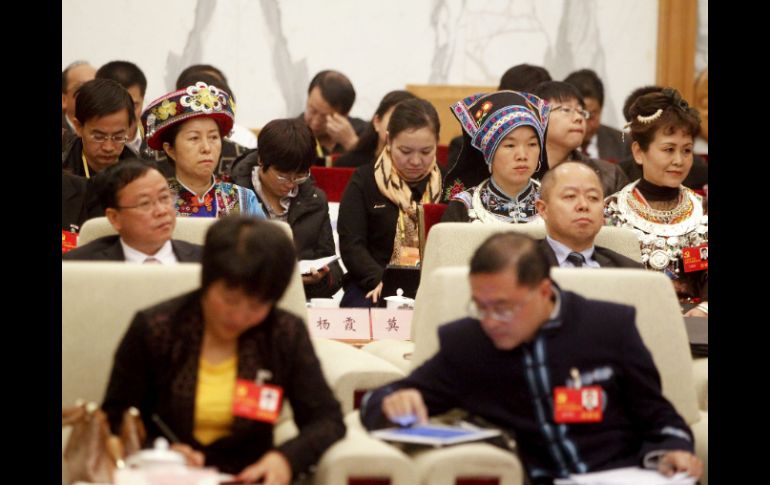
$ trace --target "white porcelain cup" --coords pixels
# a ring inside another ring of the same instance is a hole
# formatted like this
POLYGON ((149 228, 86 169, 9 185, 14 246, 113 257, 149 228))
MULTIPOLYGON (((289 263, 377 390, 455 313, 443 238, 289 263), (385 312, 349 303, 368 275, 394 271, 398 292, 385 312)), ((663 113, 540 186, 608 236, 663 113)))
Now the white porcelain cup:
POLYGON ((330 298, 311 298, 310 302, 312 308, 339 308, 339 303, 337 300, 330 298))

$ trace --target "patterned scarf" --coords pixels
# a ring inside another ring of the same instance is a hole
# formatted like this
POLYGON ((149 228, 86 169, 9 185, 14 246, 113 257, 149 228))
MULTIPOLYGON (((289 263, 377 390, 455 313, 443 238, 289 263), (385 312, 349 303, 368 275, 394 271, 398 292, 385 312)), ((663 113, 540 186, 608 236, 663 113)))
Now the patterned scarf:
MULTIPOLYGON (((419 261, 419 244, 418 231, 417 202, 413 200, 413 194, 412 190, 406 181, 402 180, 390 156, 390 151, 386 148, 382 152, 374 165, 374 176, 379 191, 399 208, 397 227, 390 264, 416 266, 419 261)), ((441 195, 441 174, 434 158, 431 170, 427 176, 429 180, 421 197, 419 203, 434 203, 438 201, 441 195)))

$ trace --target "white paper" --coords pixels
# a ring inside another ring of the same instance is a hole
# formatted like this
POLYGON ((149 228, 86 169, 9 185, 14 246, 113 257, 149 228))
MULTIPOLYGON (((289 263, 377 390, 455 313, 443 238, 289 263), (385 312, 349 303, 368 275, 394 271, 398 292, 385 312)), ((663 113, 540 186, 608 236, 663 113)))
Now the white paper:
POLYGON ((303 260, 299 261, 300 273, 303 275, 311 273, 311 269, 315 269, 317 270, 340 258, 337 254, 329 257, 320 258, 315 260, 303 260))
POLYGON ((574 474, 566 479, 556 479, 553 485, 695 485, 696 480, 684 472, 678 473, 668 478, 655 470, 644 469, 637 467, 627 467, 610 470, 583 474, 574 474))

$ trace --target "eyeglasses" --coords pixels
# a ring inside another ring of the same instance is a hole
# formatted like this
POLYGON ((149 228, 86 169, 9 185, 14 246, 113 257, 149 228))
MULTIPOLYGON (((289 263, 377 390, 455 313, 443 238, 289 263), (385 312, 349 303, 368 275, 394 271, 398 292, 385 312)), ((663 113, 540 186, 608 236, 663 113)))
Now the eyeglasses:
POLYGON ((557 106, 552 108, 552 112, 560 111, 570 116, 573 112, 578 114, 587 120, 591 118, 590 112, 582 108, 575 107, 575 108, 564 106, 557 106))
POLYGON ((469 301, 466 309, 470 317, 479 320, 489 318, 503 322, 508 322, 512 321, 520 314, 522 310, 534 297, 537 290, 533 289, 530 293, 523 301, 517 304, 501 304, 494 306, 490 309, 483 307, 479 307, 473 300, 469 301))
POLYGON ((296 176, 291 178, 280 175, 276 171, 275 176, 279 181, 283 183, 302 184, 310 178, 310 171, 300 176, 296 176))
POLYGON ((112 140, 115 144, 124 144, 128 141, 129 137, 125 134, 119 135, 108 135, 101 133, 92 133, 88 135, 89 140, 98 143, 104 143, 108 140, 112 140))
POLYGON ((155 206, 159 204, 162 208, 166 208, 170 207, 174 204, 176 199, 171 193, 167 193, 153 200, 146 200, 138 204, 130 206, 117 206, 117 208, 122 209, 134 209, 138 210, 142 212, 149 212, 154 209, 155 206))

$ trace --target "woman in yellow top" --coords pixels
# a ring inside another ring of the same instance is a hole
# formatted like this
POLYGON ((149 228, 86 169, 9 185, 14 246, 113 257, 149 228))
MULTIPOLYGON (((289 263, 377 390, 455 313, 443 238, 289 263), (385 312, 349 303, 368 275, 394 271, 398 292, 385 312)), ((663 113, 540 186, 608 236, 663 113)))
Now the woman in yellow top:
POLYGON ((123 411, 134 405, 141 411, 150 444, 156 437, 170 434, 156 423, 162 421, 178 441, 172 447, 186 455, 189 464, 213 466, 242 480, 285 484, 317 462, 323 452, 345 433, 340 408, 324 379, 304 323, 299 317, 275 307, 287 287, 296 261, 292 242, 277 225, 248 216, 229 216, 215 223, 207 233, 202 260, 202 284, 200 289, 159 304, 137 314, 118 348, 103 407, 114 431, 118 429, 123 411), (273 447, 273 427, 284 399, 290 400, 299 435, 277 447, 273 447))
POLYGON ((341 307, 368 307, 379 300, 385 267, 389 264, 415 266, 419 261, 417 204, 438 202, 441 194, 441 174, 436 162, 436 149, 439 137, 440 124, 437 113, 430 103, 421 99, 407 99, 396 104, 387 126, 386 144, 376 161, 358 168, 351 178, 341 200, 337 227, 339 235, 341 256, 347 272, 341 307))

